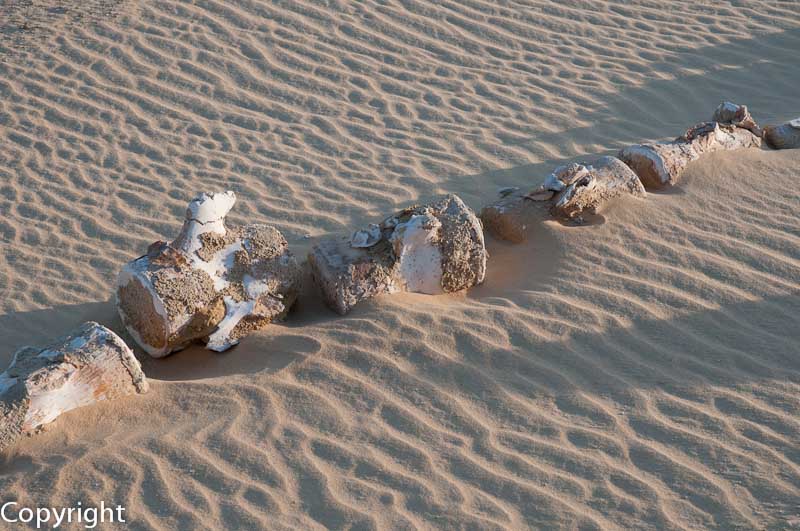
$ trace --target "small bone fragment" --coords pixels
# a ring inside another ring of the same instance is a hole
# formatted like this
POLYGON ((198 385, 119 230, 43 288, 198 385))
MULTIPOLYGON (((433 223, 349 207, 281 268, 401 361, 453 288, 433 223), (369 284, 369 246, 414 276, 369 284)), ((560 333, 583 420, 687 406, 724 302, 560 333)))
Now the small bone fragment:
POLYGON ((182 230, 173 243, 157 242, 151 245, 147 253, 126 265, 118 277, 117 301, 119 313, 128 330, 140 346, 153 357, 163 357, 198 339, 204 340, 210 350, 223 351, 238 343, 240 338, 284 316, 299 293, 300 269, 280 231, 270 226, 255 224, 229 229, 225 225, 225 218, 235 202, 235 195, 230 192, 201 194, 189 204, 182 230))
POLYGON ((128 395, 147 392, 148 384, 139 363, 128 346, 113 332, 94 322, 87 322, 67 335, 56 340, 44 348, 24 347, 16 352, 10 365, 0 376, 0 451, 12 444, 20 435, 33 433, 65 412, 103 400, 110 400, 128 395))
POLYGON ((517 187, 501 187, 503 188, 499 188, 497 192, 500 197, 504 197, 513 193, 519 190, 519 188, 517 187))
POLYGON ((764 129, 764 139, 768 145, 774 149, 785 149, 800 148, 800 117, 780 125, 772 126, 766 126, 764 129))
POLYGON ((354 232, 351 238, 351 246, 357 248, 366 248, 374 246, 381 238, 381 230, 378 224, 371 223, 365 229, 361 229, 354 232))
POLYGON ((315 246, 309 257, 312 275, 319 286, 327 304, 338 313, 345 314, 360 301, 381 294, 407 291, 433 294, 458 291, 483 282, 485 274, 487 254, 485 250, 482 227, 474 213, 456 195, 448 195, 429 204, 407 208, 387 218, 379 224, 377 234, 372 227, 355 233, 353 237, 327 240, 315 246), (364 231, 372 238, 364 241, 359 235, 364 231))

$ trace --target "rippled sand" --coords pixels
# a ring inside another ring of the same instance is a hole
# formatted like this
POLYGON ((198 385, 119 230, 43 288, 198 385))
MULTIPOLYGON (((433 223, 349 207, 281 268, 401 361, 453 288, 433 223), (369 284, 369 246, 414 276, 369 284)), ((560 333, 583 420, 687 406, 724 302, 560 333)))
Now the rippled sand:
MULTIPOLYGON (((446 296, 397 295, 366 302, 345 318, 326 310, 309 287, 290 318, 219 356, 194 347, 164 360, 142 360, 153 387, 151 394, 72 412, 0 456, 0 498, 47 506, 104 501, 125 504, 132 529, 455 529, 787 529, 800 523, 800 151, 749 150, 712 155, 691 165, 680 188, 617 203, 600 224, 575 228, 544 222, 522 246, 488 240, 491 257, 486 284, 465 294, 446 296)), ((722 98, 746 104, 762 125, 800 115, 800 14, 794 1, 689 2, 677 1, 512 2, 324 1, 33 1, 0 7, 0 366, 22 345, 41 343, 90 318, 122 331, 110 298, 116 271, 153 241, 175 235, 187 201, 200 190, 234 189, 239 199, 230 221, 274 223, 302 257, 314 242, 443 192, 458 192, 475 210, 493 199, 499 186, 532 186, 562 162, 613 153, 628 143, 673 137, 709 115, 722 98)))

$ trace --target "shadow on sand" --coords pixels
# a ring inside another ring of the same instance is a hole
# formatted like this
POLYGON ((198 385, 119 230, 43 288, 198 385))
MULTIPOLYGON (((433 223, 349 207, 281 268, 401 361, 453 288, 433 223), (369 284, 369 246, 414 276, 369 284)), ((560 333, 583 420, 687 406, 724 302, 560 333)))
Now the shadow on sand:
MULTIPOLYGON (((797 52, 800 47, 800 29, 790 29, 762 36, 680 53, 681 61, 654 63, 650 67, 654 75, 664 77, 636 86, 629 86, 615 93, 602 95, 602 104, 581 115, 579 124, 554 131, 542 131, 516 144, 522 145, 533 154, 562 153, 560 158, 546 157, 540 162, 483 172, 473 175, 451 175, 422 193, 432 195, 442 190, 459 194, 469 205, 478 206, 495 197, 496 189, 508 186, 533 187, 556 167, 567 162, 589 160, 606 155, 615 155, 621 148, 635 143, 676 138, 692 125, 709 119, 719 102, 727 100, 747 105, 759 124, 781 123, 797 116, 797 88, 788 73, 798 69, 797 52), (704 71, 698 74, 686 74, 687 71, 704 71)), ((668 193, 681 193, 679 189, 668 193)))
MULTIPOLYGON (((512 349, 490 353, 493 359, 506 358, 511 365, 520 364, 511 372, 526 375, 536 381, 543 379, 531 373, 541 362, 558 373, 572 375, 562 392, 586 391, 604 394, 624 381, 624 387, 647 388, 668 386, 663 374, 683 374, 683 384, 729 385, 741 382, 783 379, 800 384, 800 357, 798 351, 797 317, 800 313, 800 293, 733 304, 671 320, 633 319, 631 325, 604 331, 571 333, 569 337, 557 342, 544 342, 532 337, 508 331, 512 349)), ((322 343, 304 332, 305 327, 315 325, 345 331, 355 323, 381 318, 381 299, 367 301, 343 318, 324 308, 312 288, 308 288, 287 320, 246 337, 239 345, 224 353, 213 353, 198 343, 163 359, 152 359, 139 349, 134 349, 148 377, 154 380, 200 380, 237 374, 274 373, 319 351, 322 343)), ((0 335, 4 338, 0 366, 7 366, 15 350, 27 344, 41 345, 87 320, 95 320, 117 332, 130 346, 135 344, 120 322, 113 301, 64 306, 0 316, 0 335)), ((537 255, 532 244, 509 245, 494 243, 493 259, 513 263, 517 269, 512 275, 474 288, 468 296, 491 306, 517 289, 535 293, 553 281, 559 262, 549 255, 550 272, 541 271, 534 262, 519 259, 537 255)), ((560 375, 545 386, 561 388, 566 381, 560 375)), ((537 308, 515 302, 521 310, 537 314, 537 308)), ((456 330, 456 343, 467 339, 463 330, 456 330)), ((474 349, 466 346, 461 353, 465 355, 474 349)), ((471 367, 480 372, 480 362, 471 367)))

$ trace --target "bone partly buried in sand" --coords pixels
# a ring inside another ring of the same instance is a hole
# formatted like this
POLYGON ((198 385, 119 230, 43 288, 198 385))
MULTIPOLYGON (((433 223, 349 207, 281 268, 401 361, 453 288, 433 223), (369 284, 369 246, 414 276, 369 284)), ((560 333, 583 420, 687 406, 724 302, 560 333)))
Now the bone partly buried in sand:
POLYGON ((710 122, 700 123, 687 130, 685 134, 670 142, 639 144, 623 148, 617 156, 632 168, 646 188, 661 188, 677 184, 687 165, 707 153, 723 150, 731 150, 761 146, 761 131, 750 115, 746 107, 729 102, 723 102, 715 111, 710 122))
POLYGON ((403 291, 433 294, 459 291, 481 283, 485 277, 487 255, 480 221, 458 196, 449 195, 425 205, 409 207, 385 219, 379 224, 371 224, 347 237, 324 241, 317 245, 308 256, 313 278, 320 288, 327 304, 338 313, 345 314, 360 301, 377 295, 403 291))
POLYGON ((786 123, 774 126, 766 126, 764 129, 764 139, 769 146, 775 149, 785 149, 800 148, 800 117, 786 123))
MULTIPOLYGON (((249 225, 232 230, 225 227, 225 218, 235 202, 234 192, 201 194, 189 204, 182 230, 173 243, 155 242, 145 255, 127 264, 118 277, 118 311, 131 334, 151 356, 162 357, 196 339, 204 339, 210 349, 224 350, 237 343, 240 337, 285 315, 299 292, 300 269, 280 232, 267 225, 249 225)), ((312 273, 330 307, 343 315, 361 300, 380 294, 407 291, 435 294, 462 290, 483 282, 487 259, 481 222, 457 196, 449 195, 429 204, 408 208, 341 239, 321 242, 309 256, 312 273)), ((542 212, 568 219, 580 218, 583 212, 597 213, 609 199, 622 195, 645 196, 644 185, 659 187, 676 183, 687 163, 707 152, 759 146, 762 134, 771 148, 800 148, 800 119, 761 130, 744 107, 724 101, 715 111, 712 121, 698 124, 673 142, 632 146, 619 152, 622 160, 605 156, 592 165, 570 164, 556 169, 539 188, 526 193, 504 188, 501 199, 483 209, 482 217, 488 229, 500 238, 521 242, 531 216, 542 212)), ((0 452, 23 434, 33 432, 67 411, 96 402, 148 391, 148 385, 137 359, 121 339, 101 325, 91 322, 44 348, 25 347, 16 353, 9 368, 0 375, 0 452)))
POLYGON ((67 411, 103 400, 109 400, 148 391, 148 384, 139 363, 128 346, 113 332, 94 322, 89 322, 43 348, 25 347, 16 352, 8 369, 0 375, 0 451, 9 446, 21 435, 32 433, 67 411))
POLYGON ((584 213, 598 214, 611 199, 625 195, 643 197, 647 194, 637 175, 621 161, 613 157, 603 157, 588 165, 573 163, 556 168, 537 189, 526 192, 515 189, 503 189, 498 200, 482 209, 481 218, 486 229, 498 238, 518 243, 525 240, 528 226, 550 216, 571 220, 581 219, 584 213))
POLYGON ((162 357, 182 348, 193 340, 204 340, 210 350, 223 351, 238 343, 241 337, 284 316, 297 297, 301 278, 300 269, 283 236, 274 227, 256 224, 230 229, 225 226, 225 217, 236 202, 234 192, 201 194, 189 204, 182 230, 173 243, 157 242, 152 244, 145 255, 127 264, 118 276, 117 299, 119 312, 125 325, 138 344, 153 357, 162 357))

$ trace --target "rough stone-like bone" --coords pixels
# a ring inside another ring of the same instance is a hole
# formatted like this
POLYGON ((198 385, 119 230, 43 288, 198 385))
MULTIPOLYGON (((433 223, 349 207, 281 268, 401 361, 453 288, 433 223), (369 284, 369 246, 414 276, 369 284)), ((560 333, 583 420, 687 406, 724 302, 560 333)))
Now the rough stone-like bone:
POLYGON ((432 294, 458 291, 483 282, 485 274, 487 255, 480 221, 458 196, 449 195, 426 205, 409 207, 364 230, 355 232, 352 236, 324 241, 315 246, 309 257, 312 274, 320 288, 327 304, 338 313, 345 314, 360 301, 380 294, 407 291, 432 294))
POLYGON ((601 210, 606 202, 616 197, 629 194, 642 198, 646 193, 639 179, 627 165, 613 157, 602 157, 590 165, 572 163, 559 167, 547 177, 542 185, 527 193, 509 189, 499 200, 481 209, 481 218, 485 226, 495 237, 518 243, 525 239, 528 226, 547 217, 548 213, 556 218, 573 219, 578 218, 585 212, 596 214, 601 210))
POLYGON ((715 121, 700 123, 691 128, 682 136, 670 142, 633 145, 619 151, 618 157, 632 168, 646 188, 659 188, 676 184, 687 165, 704 154, 715 151, 754 147, 760 147, 761 143, 760 130, 750 116, 746 107, 726 102, 717 108, 713 116, 715 121))
POLYGON ((772 149, 785 149, 800 148, 800 117, 780 125, 774 126, 765 126, 764 131, 763 138, 772 149))
POLYGON ((647 194, 639 179, 628 166, 615 157, 602 157, 590 166, 571 164, 556 169, 549 181, 556 180, 559 184, 551 188, 556 194, 553 198, 551 210, 554 216, 570 219, 580 216, 583 212, 598 213, 604 204, 613 198, 628 194, 638 197, 643 197, 647 194))
POLYGON ((20 435, 32 433, 42 426, 51 422, 64 412, 102 400, 108 400, 147 391, 148 384, 139 364, 129 347, 113 332, 94 322, 87 322, 77 329, 43 348, 25 347, 17 351, 8 369, 0 375, 0 451, 12 444, 20 435))
POLYGON ((718 106, 712 116, 712 121, 727 125, 731 125, 749 130, 757 136, 762 137, 762 130, 753 119, 745 105, 739 105, 731 102, 725 101, 718 106))
POLYGON ((230 192, 201 194, 189 204, 182 230, 173 243, 157 242, 151 245, 147 253, 126 265, 119 275, 117 293, 118 310, 128 330, 140 346, 154 357, 163 357, 197 339, 205 340, 209 349, 222 351, 236 344, 241 337, 284 316, 297 297, 301 275, 299 267, 280 231, 270 226, 254 224, 232 229, 227 229, 223 220, 235 202, 235 195, 230 192))
MULTIPOLYGON (((526 239, 528 228, 533 225, 549 217, 549 202, 539 200, 535 201, 524 191, 518 189, 514 190, 502 191, 499 199, 481 210, 480 217, 486 230, 498 239, 506 240, 516 243, 521 243, 526 239)), ((548 195, 552 197, 552 193, 548 195)))

